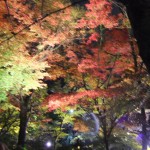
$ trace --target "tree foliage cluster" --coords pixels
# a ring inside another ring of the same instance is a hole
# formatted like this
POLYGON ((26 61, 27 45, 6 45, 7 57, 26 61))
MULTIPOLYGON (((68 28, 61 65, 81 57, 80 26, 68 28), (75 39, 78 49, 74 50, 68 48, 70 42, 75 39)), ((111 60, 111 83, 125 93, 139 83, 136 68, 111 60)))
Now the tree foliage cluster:
POLYGON ((6 143, 12 149, 21 150, 26 147, 28 150, 39 149, 45 149, 45 142, 51 140, 53 149, 103 149, 110 150, 124 147, 127 149, 141 149, 146 150, 148 143, 148 134, 147 127, 149 124, 145 111, 145 105, 149 108, 148 100, 150 96, 149 91, 150 80, 145 67, 138 54, 139 52, 136 40, 133 36, 126 10, 122 4, 115 1, 101 0, 78 1, 60 0, 19 0, 15 1, 11 0, 0 1, 1 6, 0 27, 0 117, 0 140, 6 143), (136 141, 137 134, 142 134, 144 140, 136 141), (139 113, 141 108, 140 118, 131 118, 135 113, 139 113))

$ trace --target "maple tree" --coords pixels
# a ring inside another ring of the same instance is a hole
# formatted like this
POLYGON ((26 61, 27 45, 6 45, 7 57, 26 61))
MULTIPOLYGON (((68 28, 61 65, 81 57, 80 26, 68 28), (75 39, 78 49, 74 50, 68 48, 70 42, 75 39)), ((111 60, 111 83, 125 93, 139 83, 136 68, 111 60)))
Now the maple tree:
MULTIPOLYGON (((88 84, 89 80, 92 76, 94 82, 96 82, 94 80, 99 80, 99 83, 93 88, 96 89, 102 86, 104 86, 102 82, 107 82, 108 79, 113 76, 113 78, 121 73, 122 73, 130 69, 132 71, 134 67, 134 64, 132 60, 132 56, 131 51, 130 44, 128 41, 128 33, 126 29, 112 29, 108 29, 100 25, 100 33, 93 29, 97 27, 97 25, 93 26, 95 27, 89 27, 89 32, 93 32, 89 38, 83 38, 80 42, 78 47, 75 42, 73 45, 73 49, 72 50, 72 45, 69 46, 65 49, 64 53, 66 53, 65 58, 63 55, 65 54, 54 54, 58 52, 52 52, 54 55, 49 56, 48 60, 49 64, 53 66, 53 64, 58 67, 58 63, 60 63, 64 62, 64 63, 61 67, 61 73, 63 74, 58 77, 66 77, 66 71, 68 73, 67 74, 71 74, 70 78, 76 78, 77 77, 79 81, 80 79, 81 85, 79 85, 87 90, 88 90, 88 84), (54 60, 53 62, 53 57, 58 58, 56 62, 54 60), (74 75, 72 72, 76 73, 77 71, 76 77, 74 75), (65 68, 67 64, 68 68, 66 70, 65 68), (95 44, 92 42, 97 42, 97 44, 93 45, 95 44), (68 61, 66 61, 66 57, 68 61), (127 59, 128 57, 128 61, 126 61, 127 59), (104 41, 100 41, 103 40, 104 38, 104 41)), ((79 21, 79 26, 80 28, 85 26, 85 22, 90 25, 89 21, 90 22, 94 21, 97 19, 86 17, 90 20, 84 21, 86 20, 82 19, 79 21)), ((117 22, 115 19, 115 23, 111 22, 113 25, 110 27, 114 26, 115 28, 117 22)), ((111 12, 111 8, 109 7, 109 11, 107 15, 111 12)), ((101 6, 105 5, 105 2, 103 5, 100 1, 100 6, 101 6)), ((91 10, 91 7, 87 13, 88 15, 91 10)), ((71 86, 75 86, 73 82, 71 86)), ((96 16, 99 16, 98 12, 96 16)), ((110 6, 110 4, 106 3, 108 5, 110 6)), ((88 3, 87 7, 87 9, 89 5, 88 3)), ((91 3, 93 2, 92 0, 91 3)), ((107 23, 106 26, 107 28, 107 23)), ((85 29, 80 29, 83 30, 85 29)), ((51 67, 50 70, 51 72, 51 67)), ((61 100, 60 103, 62 102, 61 100)))
POLYGON ((28 55, 24 56, 22 54, 18 54, 20 55, 10 57, 10 60, 2 64, 1 68, 1 77, 0 82, 1 86, 0 90, 1 90, 0 94, 1 100, 7 100, 8 94, 13 95, 10 97, 14 97, 15 100, 18 101, 20 110, 20 128, 18 141, 18 145, 23 145, 25 137, 26 127, 28 120, 28 112, 30 100, 29 98, 30 98, 32 94, 31 90, 34 90, 38 88, 43 88, 41 87, 45 85, 39 80, 42 79, 47 74, 43 72, 46 66, 46 64, 42 62, 39 63, 35 58, 33 58, 31 59, 28 55))
MULTIPOLYGON (((43 59, 45 53, 34 57, 30 46, 28 43, 31 44, 38 42, 39 51, 43 49, 46 44, 47 46, 47 40, 49 45, 54 45, 64 39, 65 32, 61 37, 60 35, 63 30, 60 25, 61 21, 64 28, 67 22, 68 18, 62 22, 59 18, 63 17, 64 15, 62 12, 62 16, 58 16, 58 22, 55 22, 53 16, 49 18, 43 14, 45 12, 38 12, 39 5, 40 2, 35 3, 35 2, 28 3, 27 1, 6 1, 3 3, 2 1, 2 9, 1 9, 3 16, 1 16, 1 20, 4 23, 0 25, 2 37, 1 40, 1 72, 1 88, 1 95, 0 93, 1 100, 6 100, 9 93, 10 97, 9 98, 13 100, 16 99, 20 101, 20 117, 20 129, 18 141, 18 145, 22 146, 17 148, 21 149, 24 145, 26 128, 27 127, 29 107, 30 99, 33 94, 32 90, 43 87, 41 79, 45 76, 49 76, 43 71, 47 67, 46 63, 42 62, 46 59, 43 59), (29 53, 33 56, 27 55, 28 45, 29 47, 29 53), (36 23, 36 19, 43 21, 43 22, 36 23), (10 44, 4 43, 8 40, 10 40, 10 44), (41 42, 43 48, 40 50, 41 46, 39 42, 41 42), (59 36, 56 36, 56 32, 58 32, 59 36), (7 49, 11 50, 10 52, 5 50, 7 49), (44 29, 48 29, 45 31, 44 33, 44 29), (48 42, 51 40, 51 43, 48 42), (43 20, 46 18, 47 20, 43 20), (56 38, 56 40, 53 39, 56 38)), ((57 13, 57 10, 63 6, 61 3, 53 1, 51 5, 54 12, 57 13)), ((70 15, 71 11, 69 9, 64 13, 70 15)), ((77 15, 72 16, 72 20, 76 18, 77 15)), ((54 18, 58 15, 54 14, 54 18)), ((38 53, 37 51, 34 55, 38 53)), ((67 28, 70 26, 66 26, 67 28)))
MULTIPOLYGON (((86 43, 90 48, 90 50, 86 53, 90 52, 92 56, 89 55, 86 59, 85 53, 82 60, 78 61, 77 62, 77 54, 72 52, 68 52, 71 56, 67 55, 70 57, 70 62, 74 63, 78 62, 78 70, 79 72, 84 74, 84 78, 86 75, 86 78, 90 75, 92 74, 92 80, 94 76, 95 77, 99 77, 101 82, 102 81, 108 81, 106 85, 107 89, 111 81, 112 86, 113 84, 112 76, 114 80, 121 73, 123 77, 123 71, 125 74, 129 71, 133 72, 134 68, 136 68, 135 71, 137 68, 137 59, 133 58, 134 54, 132 50, 136 50, 132 48, 130 44, 132 44, 128 41, 129 37, 129 34, 127 29, 122 29, 122 26, 119 31, 119 29, 108 29, 116 26, 116 22, 115 21, 114 26, 112 24, 108 24, 111 26, 107 26, 107 21, 105 27, 105 22, 101 22, 104 23, 100 28, 100 34, 99 36, 99 33, 93 33, 92 35, 86 43), (98 42, 99 38, 100 37, 100 44, 99 49, 90 47, 91 42, 94 41, 98 42), (104 37, 105 41, 101 41, 104 37), (105 34, 103 34, 103 29, 105 32, 105 34), (99 61, 97 64, 95 60, 99 61), (104 61, 103 59, 104 56, 104 61), (128 57, 128 62, 127 60, 128 57), (110 72, 112 71, 113 73, 110 72), (108 80, 105 79, 110 79, 108 80)), ((63 99, 62 94, 59 99, 59 95, 54 96, 53 100, 53 95, 49 97, 50 101, 50 108, 52 107, 56 108, 67 104, 70 102, 70 104, 72 104, 76 102, 76 97, 77 96, 71 95, 75 97, 71 97, 72 101, 71 102, 70 99, 67 94, 63 99), (57 99, 56 103, 54 103, 55 98, 56 99, 57 99), (67 99, 67 103, 66 102, 67 99)), ((94 15, 92 15, 92 19, 81 19, 81 21, 79 21, 79 28, 83 27, 87 28, 86 24, 90 25, 89 26, 88 28, 96 28, 99 24, 96 23, 102 20, 97 20, 95 19, 95 15, 99 16, 101 16, 97 13, 94 15)), ((89 82, 90 81, 86 79, 86 83, 84 79, 84 87, 86 90, 87 86, 89 88, 87 82, 89 82)), ((96 7, 87 7, 88 11, 87 16, 89 12, 92 12, 92 8, 96 9, 94 8, 96 7)), ((82 99, 82 95, 80 92, 78 93, 81 97, 78 97, 78 99, 82 99)), ((98 2, 92 1, 91 2, 98 4, 98 2)), ((80 57, 82 57, 82 56, 80 51, 80 57)), ((96 87, 99 88, 100 85, 96 87)), ((91 98, 93 97, 90 94, 91 98)), ((120 76, 119 78, 122 80, 120 76)), ((88 90, 90 93, 89 89, 88 90)))
MULTIPOLYGON (((2 15, 0 18, 0 32, 1 36, 0 43, 1 52, 0 53, 0 86, 0 101, 9 99, 14 103, 15 99, 20 100, 20 111, 22 118, 20 122, 24 127, 20 130, 19 137, 22 141, 18 141, 18 145, 24 147, 25 135, 28 119, 28 111, 30 100, 34 94, 33 90, 36 90, 43 87, 43 80, 48 86, 48 92, 49 96, 46 97, 42 104, 43 107, 47 107, 49 111, 53 111, 58 108, 65 112, 68 106, 72 106, 78 104, 85 107, 93 104, 91 110, 95 108, 102 111, 105 116, 102 120, 103 126, 103 137, 106 149, 109 149, 108 139, 109 125, 107 122, 110 116, 109 111, 113 110, 108 108, 113 106, 113 100, 116 99, 118 104, 121 96, 127 99, 134 99, 134 94, 130 93, 128 87, 136 77, 141 73, 144 77, 144 72, 141 68, 141 61, 138 56, 138 52, 135 40, 131 35, 126 16, 113 13, 114 5, 113 1, 101 0, 90 0, 89 3, 85 4, 86 9, 75 6, 82 1, 73 2, 56 0, 58 1, 39 0, 33 1, 24 0, 12 1, 13 0, 7 1, 0 1, 2 8, 0 12, 2 15), (111 103, 106 108, 99 101, 100 100, 105 99, 105 105, 110 99, 111 103)), ((109 129, 113 130, 116 123, 111 125, 109 129)), ((117 113, 115 109, 113 113, 117 113)), ((100 111, 99 112, 99 116, 101 116, 100 111)), ((36 93, 35 97, 38 97, 36 93)), ((126 112, 120 112, 123 114, 126 112)))

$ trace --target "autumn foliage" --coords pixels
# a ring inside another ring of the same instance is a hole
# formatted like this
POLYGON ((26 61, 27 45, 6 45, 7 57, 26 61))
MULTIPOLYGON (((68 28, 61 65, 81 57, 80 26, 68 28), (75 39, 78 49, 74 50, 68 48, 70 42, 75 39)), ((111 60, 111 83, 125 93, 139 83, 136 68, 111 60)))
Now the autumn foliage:
MULTIPOLYGON (((98 0, 91 0, 85 4, 86 11, 83 11, 82 8, 74 7, 69 2, 59 1, 46 1, 44 4, 43 1, 34 1, 22 0, 15 1, 12 0, 8 1, 1 1, 1 19, 0 28, 6 32, 1 31, 4 35, 1 41, 2 43, 8 40, 11 40, 15 43, 21 39, 20 45, 16 49, 23 51, 28 51, 31 57, 35 57, 40 62, 46 61, 50 67, 45 68, 49 74, 48 80, 56 81, 60 78, 64 79, 67 84, 63 87, 69 90, 63 91, 59 90, 55 93, 47 97, 45 101, 49 100, 49 108, 52 107, 51 104, 56 102, 56 106, 53 108, 60 107, 63 105, 68 105, 78 103, 80 99, 87 96, 93 98, 94 91, 96 97, 102 97, 107 95, 107 91, 111 86, 115 87, 115 85, 123 79, 128 72, 133 73, 134 71, 136 61, 133 57, 133 50, 135 55, 137 55, 137 49, 132 49, 135 47, 135 43, 131 42, 134 40, 130 36, 129 29, 122 25, 127 19, 120 13, 114 14, 114 7, 113 3, 106 0, 96 1, 98 0), (93 94, 87 94, 91 92, 93 94)), ((112 97, 110 95, 108 93, 108 97, 112 97)))
MULTIPOLYGON (((50 125, 54 124, 53 133, 54 133, 55 143, 67 135, 60 132, 64 132, 65 126, 73 126, 72 131, 77 129, 79 131, 78 127, 82 124, 81 117, 87 113, 91 113, 96 116, 101 123, 97 128, 97 135, 105 137, 109 139, 113 130, 118 123, 120 117, 136 108, 143 97, 146 102, 147 96, 144 88, 149 85, 149 80, 146 78, 143 64, 138 56, 138 50, 136 42, 132 34, 130 25, 123 6, 114 1, 104 0, 83 0, 79 1, 59 0, 5 0, 0 2, 0 95, 0 113, 5 121, 2 125, 0 122, 0 136, 4 124, 8 122, 5 116, 5 111, 10 119, 12 115, 17 116, 17 124, 7 129, 13 136, 11 129, 15 130, 17 135, 19 131, 18 146, 24 147, 26 134, 30 134, 40 132, 46 133, 50 129, 50 125), (74 113, 70 113, 70 108, 73 108, 74 113), (49 119, 50 114, 55 116, 49 119), (30 128, 27 129, 28 122, 30 128)), ((88 127, 81 131, 90 132, 88 127)), ((9 121, 14 123, 16 118, 9 121)))
MULTIPOLYGON (((133 57, 133 51, 134 51, 137 56, 137 49, 135 43, 131 43, 130 35, 129 30, 119 23, 125 18, 121 14, 113 15, 112 12, 112 3, 104 0, 100 1, 91 0, 89 4, 86 4, 86 8, 87 10, 85 14, 78 22, 76 29, 78 30, 77 35, 82 36, 82 39, 78 40, 78 43, 75 41, 67 46, 62 47, 62 52, 52 52, 53 54, 49 56, 48 61, 51 66, 50 72, 52 71, 57 72, 57 78, 54 72, 51 80, 55 80, 60 77, 66 78, 66 83, 68 88, 78 87, 76 91, 71 92, 63 94, 63 91, 57 94, 53 94, 47 97, 48 105, 49 109, 64 108, 68 105, 73 105, 81 102, 81 99, 95 98, 102 97, 112 98, 119 95, 123 94, 124 87, 121 87, 120 82, 124 80, 123 78, 129 73, 134 74, 135 63, 133 57), (54 61, 53 57, 58 58, 54 61), (130 47, 134 45, 134 49, 130 47), (118 90, 115 93, 115 88, 118 90), (120 93, 118 86, 120 87, 120 93)), ((138 58, 136 61, 139 62, 138 58)))

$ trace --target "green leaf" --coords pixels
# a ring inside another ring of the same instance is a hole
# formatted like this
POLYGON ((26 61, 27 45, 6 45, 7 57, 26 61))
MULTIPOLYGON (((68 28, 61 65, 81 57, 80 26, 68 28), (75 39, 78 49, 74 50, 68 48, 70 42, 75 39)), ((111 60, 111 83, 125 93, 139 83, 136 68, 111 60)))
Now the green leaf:
POLYGON ((45 72, 45 68, 49 66, 46 63, 42 62, 40 62, 34 58, 32 58, 27 55, 18 54, 20 55, 18 56, 12 56, 9 61, 4 64, 2 69, 0 69, 0 101, 3 100, 5 100, 8 92, 9 92, 16 95, 21 94, 23 95, 28 93, 30 89, 34 89, 43 88, 45 85, 39 80, 44 78, 44 76, 48 76, 47 72, 46 74, 45 72))

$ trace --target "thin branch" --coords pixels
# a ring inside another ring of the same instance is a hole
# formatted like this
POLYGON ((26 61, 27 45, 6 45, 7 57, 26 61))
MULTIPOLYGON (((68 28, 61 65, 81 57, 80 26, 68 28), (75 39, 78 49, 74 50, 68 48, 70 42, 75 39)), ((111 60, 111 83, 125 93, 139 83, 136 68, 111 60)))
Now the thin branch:
POLYGON ((10 12, 7 0, 4 0, 7 12, 7 17, 9 22, 10 20, 10 22, 13 26, 13 21, 12 21, 10 12))
POLYGON ((86 1, 88 0, 79 0, 79 1, 72 3, 69 5, 68 5, 65 7, 61 9, 51 12, 50 12, 46 14, 40 18, 36 19, 35 21, 28 25, 23 28, 17 32, 13 33, 13 35, 6 39, 0 42, 0 46, 1 45, 7 41, 10 40, 21 33, 25 30, 27 30, 32 26, 43 20, 49 16, 51 16, 51 15, 62 11, 68 8, 73 6, 82 2, 86 1))
POLYGON ((10 13, 8 5, 7 0, 4 0, 7 11, 9 17, 10 17, 10 13))
MULTIPOLYGON (((134 63, 134 67, 135 73, 138 71, 138 67, 137 56, 135 50, 134 44, 132 38, 131 33, 128 27, 126 27, 128 31, 129 42, 132 52, 131 52, 133 59, 134 63)), ((129 20, 126 9, 125 9, 124 5, 123 5, 120 3, 115 2, 117 1, 113 1, 113 4, 119 8, 121 9, 119 10, 121 10, 123 15, 129 20)))
POLYGON ((42 2, 41 7, 41 15, 44 16, 44 6, 45 0, 42 0, 41 4, 42 2))

